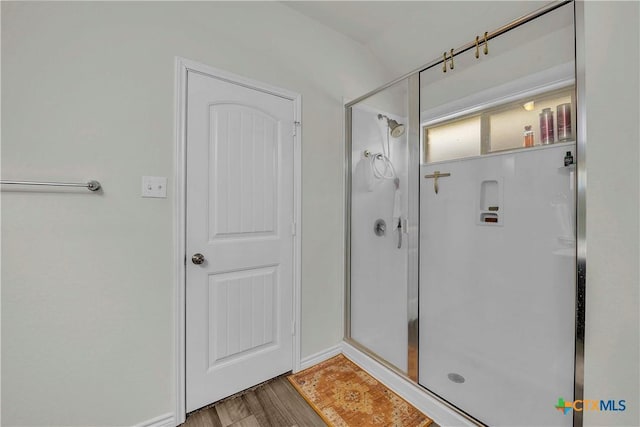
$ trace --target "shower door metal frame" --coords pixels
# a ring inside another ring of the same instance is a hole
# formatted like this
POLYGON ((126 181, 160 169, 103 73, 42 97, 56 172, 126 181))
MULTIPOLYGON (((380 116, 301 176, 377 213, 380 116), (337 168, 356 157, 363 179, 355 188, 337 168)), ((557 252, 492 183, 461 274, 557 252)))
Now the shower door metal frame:
MULTIPOLYGON (((576 111, 577 126, 576 135, 576 249, 574 380, 574 400, 583 400, 584 377, 585 304, 586 298, 586 142, 586 111, 585 86, 584 5, 582 1, 563 0, 552 2, 489 33, 488 40, 494 38, 567 4, 572 3, 574 14, 576 111)), ((420 142, 420 125, 419 121, 420 101, 419 75, 424 70, 442 64, 443 58, 438 58, 396 79, 345 104, 345 182, 345 280, 344 341, 394 372, 401 378, 471 422, 482 425, 479 421, 426 388, 418 384, 417 372, 404 372, 366 347, 351 338, 351 256, 352 136, 351 132, 352 120, 352 107, 372 96, 406 79, 409 84, 408 102, 409 106, 408 138, 409 150, 409 176, 415 178, 414 186, 409 188, 409 194, 419 194, 420 142), (414 158, 416 146, 419 154, 414 158)), ((415 258, 408 254, 408 289, 419 289, 419 251, 416 247, 415 258)), ((417 366, 419 353, 418 340, 418 328, 411 325, 417 319, 411 319, 409 314, 407 321, 408 333, 408 351, 412 345, 416 346, 415 361, 411 361, 417 366)), ((412 215, 417 232, 408 236, 409 241, 408 250, 412 247, 411 238, 419 240, 419 197, 415 207, 409 206, 408 219, 410 231, 411 227, 412 215)), ((583 427, 583 414, 579 411, 573 411, 573 427, 583 427)), ((458 55, 476 47, 473 42, 454 50, 452 56, 458 55)), ((407 308, 412 303, 408 299, 407 308)))
MULTIPOLYGON (((586 189, 587 181, 586 158, 587 139, 586 128, 586 107, 585 88, 586 76, 585 47, 584 42, 585 36, 584 1, 577 1, 573 3, 574 9, 574 34, 575 46, 577 127, 576 134, 576 223, 576 271, 575 336, 574 379, 574 400, 583 400, 584 390, 584 359, 585 337, 586 279, 587 254, 586 229, 586 189)), ((573 427, 583 427, 583 411, 573 411, 573 427)))

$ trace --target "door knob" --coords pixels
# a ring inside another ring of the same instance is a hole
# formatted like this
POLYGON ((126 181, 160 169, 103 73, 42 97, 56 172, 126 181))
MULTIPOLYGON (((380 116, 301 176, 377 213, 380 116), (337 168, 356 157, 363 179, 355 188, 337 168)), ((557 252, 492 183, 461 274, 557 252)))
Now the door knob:
POLYGON ((203 264, 205 260, 205 256, 200 253, 197 253, 192 256, 192 263, 198 265, 203 264))

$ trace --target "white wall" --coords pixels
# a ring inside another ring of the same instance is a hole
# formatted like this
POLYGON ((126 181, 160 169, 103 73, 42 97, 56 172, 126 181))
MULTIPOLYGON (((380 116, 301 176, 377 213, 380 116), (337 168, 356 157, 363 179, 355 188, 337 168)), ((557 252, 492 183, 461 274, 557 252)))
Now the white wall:
POLYGON ((303 286, 302 357, 336 344, 342 337, 343 255, 342 176, 342 97, 356 97, 388 79, 376 61, 363 47, 278 3, 18 3, 2 2, 2 179, 61 180, 99 179, 105 188, 102 195, 82 191, 2 191, 2 210, 2 418, 4 425, 130 425, 173 411, 173 323, 174 291, 172 259, 174 136, 174 56, 178 55, 303 94, 303 286), (167 199, 140 199, 141 175, 169 176, 170 193, 167 199))
POLYGON ((585 38, 587 126, 587 257, 585 355, 585 380, 584 397, 591 399, 626 399, 627 410, 621 413, 601 412, 585 412, 585 426, 640 426, 640 403, 639 282, 639 243, 640 165, 639 99, 640 95, 639 74, 640 7, 638 2, 589 2, 584 2, 586 30, 585 38), (613 61, 618 61, 619 66, 612 67, 613 61))

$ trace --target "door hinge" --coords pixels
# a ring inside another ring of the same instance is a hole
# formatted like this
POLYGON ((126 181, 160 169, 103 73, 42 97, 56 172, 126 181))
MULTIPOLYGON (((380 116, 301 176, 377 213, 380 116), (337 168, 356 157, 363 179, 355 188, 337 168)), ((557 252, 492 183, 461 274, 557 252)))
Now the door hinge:
POLYGON ((291 233, 294 237, 296 234, 297 230, 297 226, 296 222, 292 222, 291 225, 291 233))
POLYGON ((297 128, 301 126, 301 122, 297 121, 294 121, 293 124, 293 129, 292 134, 293 136, 297 136, 297 128))
POLYGON ((291 332, 292 330, 292 335, 295 335, 296 331, 295 333, 296 329, 296 324, 294 320, 292 323, 292 327, 291 332))

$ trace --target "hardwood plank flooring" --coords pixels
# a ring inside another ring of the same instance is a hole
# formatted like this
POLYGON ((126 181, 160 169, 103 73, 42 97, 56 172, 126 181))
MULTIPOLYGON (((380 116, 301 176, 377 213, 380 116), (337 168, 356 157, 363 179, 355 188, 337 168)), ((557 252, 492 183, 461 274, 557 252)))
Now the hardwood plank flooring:
POLYGON ((327 426, 323 421, 288 381, 284 375, 256 387, 242 392, 209 406, 188 414, 185 422, 181 427, 296 427, 300 426, 309 427, 322 427, 327 426))

